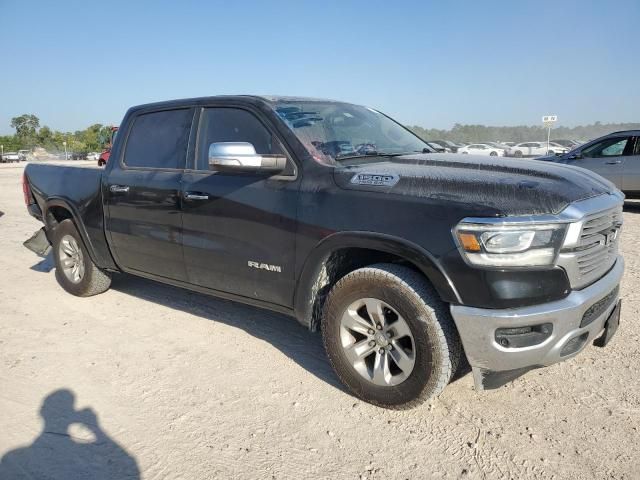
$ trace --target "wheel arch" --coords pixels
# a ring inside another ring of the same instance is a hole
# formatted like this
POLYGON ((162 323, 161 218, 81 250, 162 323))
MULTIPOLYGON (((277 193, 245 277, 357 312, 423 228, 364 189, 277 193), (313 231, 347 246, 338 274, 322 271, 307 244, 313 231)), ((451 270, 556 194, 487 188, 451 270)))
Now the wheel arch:
POLYGON ((87 232, 83 221, 80 214, 71 202, 63 198, 57 197, 52 197, 47 200, 43 213, 43 219, 47 232, 53 231, 59 223, 70 218, 73 222, 90 257, 94 264, 99 265, 96 254, 95 249, 87 232))
POLYGON ((418 245, 404 239, 390 235, 370 232, 338 232, 324 239, 314 248, 305 261, 297 282, 294 297, 294 313, 299 322, 307 326, 313 331, 318 329, 325 299, 331 287, 341 278, 353 270, 377 263, 397 263, 404 264, 425 276, 443 301, 461 303, 460 297, 452 282, 432 254, 418 245))

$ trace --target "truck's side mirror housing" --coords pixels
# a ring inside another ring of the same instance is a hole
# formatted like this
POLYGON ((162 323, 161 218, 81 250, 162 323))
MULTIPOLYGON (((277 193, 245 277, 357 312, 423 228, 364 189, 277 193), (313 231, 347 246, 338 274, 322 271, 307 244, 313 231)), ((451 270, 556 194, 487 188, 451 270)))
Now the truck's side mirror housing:
POLYGON ((272 174, 282 173, 286 166, 287 158, 282 155, 270 155, 257 154, 253 145, 247 142, 218 142, 210 144, 209 148, 208 157, 209 169, 212 170, 243 173, 241 172, 262 172, 272 174))

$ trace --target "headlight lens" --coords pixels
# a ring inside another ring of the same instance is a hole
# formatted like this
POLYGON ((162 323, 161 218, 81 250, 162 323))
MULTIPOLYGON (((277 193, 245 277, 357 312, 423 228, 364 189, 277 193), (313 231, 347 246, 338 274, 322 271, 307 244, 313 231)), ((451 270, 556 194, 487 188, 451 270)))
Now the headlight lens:
POLYGON ((554 265, 564 238, 566 228, 565 224, 523 224, 519 225, 470 223, 462 222, 455 229, 456 239, 462 253, 468 262, 474 265, 492 267, 525 267, 554 265))

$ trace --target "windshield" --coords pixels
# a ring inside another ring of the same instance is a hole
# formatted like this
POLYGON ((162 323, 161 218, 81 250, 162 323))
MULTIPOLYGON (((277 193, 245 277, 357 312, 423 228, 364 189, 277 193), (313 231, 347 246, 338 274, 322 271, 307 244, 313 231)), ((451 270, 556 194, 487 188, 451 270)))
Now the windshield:
POLYGON ((272 104, 275 111, 310 152, 316 160, 326 163, 348 158, 383 155, 392 155, 428 151, 432 151, 425 142, 399 124, 388 117, 370 108, 344 103, 325 101, 288 101, 280 100, 272 104))

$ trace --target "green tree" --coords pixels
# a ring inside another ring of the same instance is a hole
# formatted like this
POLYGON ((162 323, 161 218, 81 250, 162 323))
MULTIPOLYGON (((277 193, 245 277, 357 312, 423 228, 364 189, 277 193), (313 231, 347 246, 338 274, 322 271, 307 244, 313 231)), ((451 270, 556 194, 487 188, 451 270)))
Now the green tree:
POLYGON ((11 127, 16 129, 16 136, 22 139, 27 138, 35 138, 36 134, 36 129, 40 127, 40 123, 38 117, 32 114, 24 114, 17 117, 12 118, 11 123, 11 127))

